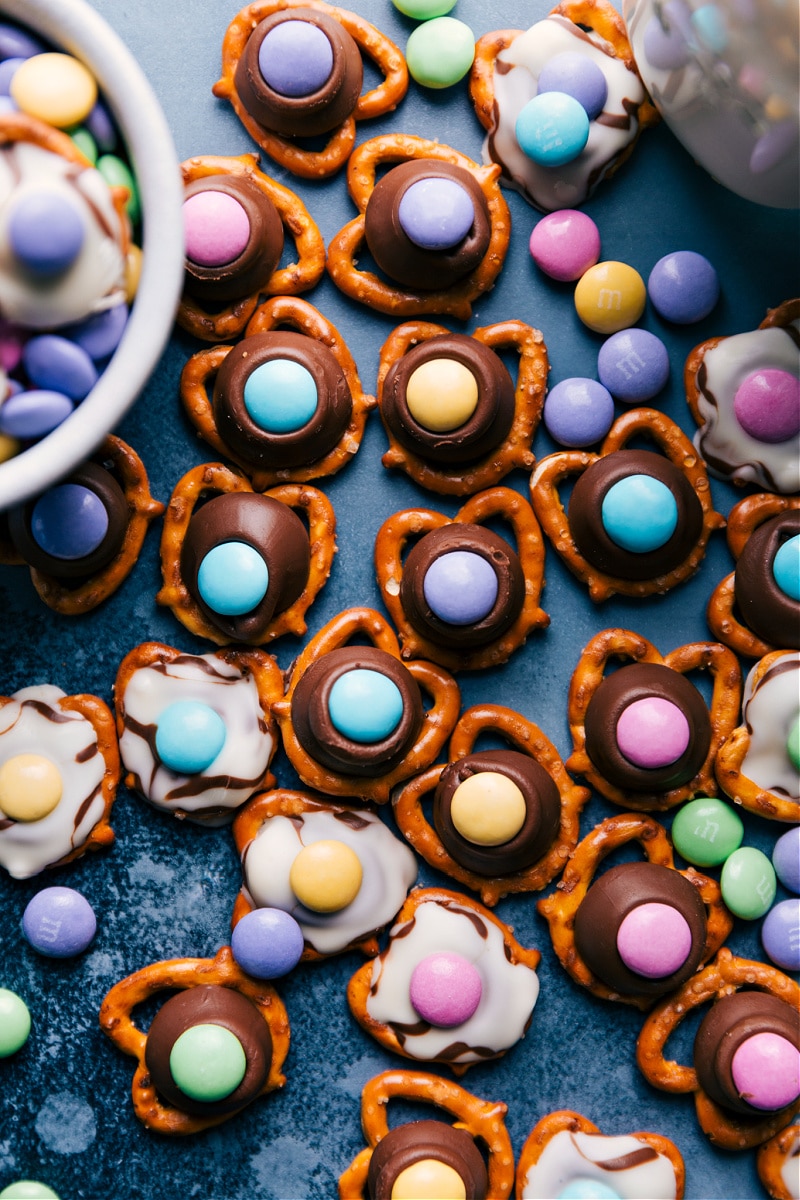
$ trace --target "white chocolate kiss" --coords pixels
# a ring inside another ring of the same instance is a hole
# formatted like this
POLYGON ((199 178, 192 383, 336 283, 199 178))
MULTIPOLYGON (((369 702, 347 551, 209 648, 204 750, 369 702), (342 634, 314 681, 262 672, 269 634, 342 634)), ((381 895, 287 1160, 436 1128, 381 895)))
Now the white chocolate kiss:
POLYGON ((775 660, 757 684, 753 683, 755 668, 747 676, 743 701, 743 717, 750 733, 750 744, 742 762, 741 773, 762 788, 800 804, 800 773, 793 766, 787 752, 787 740, 790 729, 800 710, 800 652, 785 654, 775 660))
POLYGON ((465 1064, 479 1062, 508 1049, 523 1037, 538 996, 539 982, 535 971, 523 963, 513 964, 506 957, 503 933, 491 920, 483 920, 476 911, 453 902, 421 902, 412 919, 393 926, 388 947, 373 963, 371 986, 365 1010, 373 1020, 391 1026, 400 1039, 405 1053, 420 1061, 434 1060, 456 1044, 465 1044, 462 1052, 447 1056, 447 1061, 465 1064), (439 1029, 422 1022, 410 1000, 411 975, 418 963, 431 954, 450 951, 467 959, 481 973, 482 995, 475 1013, 462 1025, 439 1029), (421 1032, 398 1031, 398 1026, 422 1027, 421 1032))
POLYGON ((235 810, 260 788, 273 753, 274 741, 266 728, 255 679, 213 653, 197 656, 186 654, 168 663, 140 668, 133 673, 120 699, 125 727, 120 740, 120 753, 126 770, 135 777, 133 786, 155 807, 200 816, 208 809, 223 808, 231 811, 203 823, 222 824, 232 820, 235 810), (189 776, 172 771, 160 764, 152 750, 159 714, 177 701, 193 701, 210 706, 223 720, 226 732, 225 743, 217 756, 205 770, 189 776))
POLYGON ((611 47, 597 34, 584 31, 568 19, 557 15, 550 15, 513 40, 512 44, 498 54, 494 70, 495 128, 483 142, 483 162, 498 162, 511 183, 538 208, 549 211, 576 206, 584 202, 618 157, 637 135, 638 123, 635 113, 646 96, 640 80, 623 62, 603 50, 611 47), (602 70, 608 84, 608 95, 602 113, 591 122, 588 142, 577 159, 557 167, 549 167, 536 163, 523 152, 516 139, 515 126, 520 111, 537 93, 537 82, 541 70, 553 56, 568 52, 582 54, 602 70))
MULTIPOLYGON (((734 399, 739 387, 750 374, 763 369, 780 369, 796 376, 800 375, 800 351, 796 342, 784 328, 772 327, 726 337, 704 355, 705 383, 698 393, 698 407, 704 426, 695 434, 694 444, 714 475, 740 483, 752 483, 768 490, 788 494, 800 490, 800 434, 782 443, 768 444, 751 437, 739 424, 734 413, 734 399)), ((800 333, 800 320, 793 323, 796 336, 800 333)))
POLYGON ((89 315, 125 301, 125 261, 121 246, 122 226, 105 179, 96 169, 78 165, 33 143, 18 142, 0 149, 0 315, 17 324, 34 329, 52 328, 80 320, 89 315), (46 189, 64 196, 83 216, 85 232, 83 245, 75 261, 55 279, 36 280, 20 266, 11 250, 8 230, 11 214, 28 194, 46 189))
POLYGON ((0 862, 15 879, 30 878, 84 844, 92 829, 103 816, 105 805, 101 787, 106 768, 93 724, 80 713, 62 710, 57 702, 66 694, 54 685, 41 685, 20 689, 0 711, 0 765, 21 754, 33 754, 45 757, 57 766, 62 782, 61 800, 48 815, 37 821, 12 823, 3 827, 7 818, 0 810, 0 862))
POLYGON ((585 1178, 600 1181, 610 1187, 624 1200, 675 1200, 677 1193, 676 1177, 672 1162, 665 1156, 658 1153, 647 1143, 631 1135, 611 1136, 561 1130, 547 1142, 538 1161, 529 1171, 523 1185, 522 1200, 548 1200, 557 1195, 574 1178, 585 1178), (649 1152, 646 1161, 637 1162, 644 1150, 649 1152), (628 1155, 635 1156, 630 1165, 624 1165, 628 1155))
POLYGON ((291 914, 300 925, 306 943, 320 954, 335 954, 378 930, 396 916, 417 876, 416 860, 410 848, 395 837, 378 816, 368 812, 346 813, 344 821, 331 812, 305 812, 292 819, 278 815, 265 821, 243 855, 244 887, 255 906, 279 908, 291 914), (356 852, 362 867, 362 882, 356 898, 341 911, 330 913, 314 912, 300 904, 288 881, 294 860, 303 847, 325 839, 340 841, 356 852))

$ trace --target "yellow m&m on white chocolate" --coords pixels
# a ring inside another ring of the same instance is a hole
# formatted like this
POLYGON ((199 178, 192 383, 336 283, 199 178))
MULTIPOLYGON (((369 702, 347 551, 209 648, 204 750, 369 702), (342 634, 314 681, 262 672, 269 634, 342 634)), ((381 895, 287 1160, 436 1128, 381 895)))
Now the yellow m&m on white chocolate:
POLYGON ((413 418, 424 428, 433 432, 449 432, 465 424, 472 416, 478 404, 478 386, 474 375, 465 365, 454 359, 442 357, 423 362, 409 377, 406 389, 406 403, 413 418))
POLYGON ((26 753, 9 758, 0 768, 0 812, 13 821, 30 822, 41 820, 54 810, 62 797, 62 779, 59 771, 53 762, 41 755, 26 753))
POLYGON ((409 1166, 399 1173, 392 1187, 391 1200, 466 1200, 466 1187, 463 1178, 452 1166, 435 1159, 423 1159, 409 1166))
POLYGON ((289 883, 298 900, 307 908, 320 913, 338 912, 348 906, 355 898, 361 886, 363 873, 361 863, 355 851, 343 842, 331 839, 317 841, 304 847, 295 858, 290 870, 289 883))
POLYGON ((526 805, 522 790, 508 777, 500 772, 487 771, 474 773, 457 786, 452 796, 450 814, 454 827, 461 836, 473 844, 485 846, 497 846, 508 842, 520 832, 526 820, 526 805))
POLYGON ((97 101, 97 84, 92 74, 81 62, 70 55, 54 52, 49 52, 32 56, 23 62, 14 73, 9 89, 11 97, 23 112, 62 129, 79 124, 87 117, 97 101))

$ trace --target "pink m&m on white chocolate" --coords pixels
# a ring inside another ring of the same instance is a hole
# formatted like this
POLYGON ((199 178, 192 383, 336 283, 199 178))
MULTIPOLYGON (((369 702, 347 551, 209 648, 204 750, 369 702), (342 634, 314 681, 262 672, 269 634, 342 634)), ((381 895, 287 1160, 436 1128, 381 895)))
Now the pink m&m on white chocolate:
POLYGON ((664 978, 679 970, 688 958, 692 945, 691 928, 682 913, 670 905, 658 902, 650 902, 634 907, 620 923, 617 934, 617 949, 624 964, 632 971, 648 979, 664 978))
POLYGON ((592 219, 578 210, 565 209, 545 215, 534 228, 530 236, 529 249, 534 262, 548 276, 562 282, 575 281, 599 261, 601 244, 598 228, 592 219))
POLYGON ((690 742, 690 729, 686 716, 678 706, 662 697, 650 696, 633 702, 624 709, 617 723, 616 732, 617 743, 622 754, 635 766, 645 769, 656 769, 675 763, 685 752, 690 742))
POLYGON ((770 444, 777 444, 788 441, 800 432, 800 378, 788 371, 776 368, 765 368, 748 374, 737 390, 733 402, 735 417, 742 429, 755 440, 770 444))
POLYGON ((794 1102, 800 1094, 800 1051, 787 1039, 773 1032, 761 1032, 746 1039, 735 1051, 731 1064, 731 1074, 737 1090, 743 1099, 755 1108, 765 1111, 777 1111, 794 1102))
POLYGON ((221 191, 204 190, 189 197, 183 205, 186 256, 192 262, 205 267, 223 266, 236 260, 247 247, 251 232, 249 219, 242 205, 232 196, 221 191))
POLYGON ((475 1012, 482 996, 482 982, 480 973, 475 966, 462 956, 451 952, 440 952, 429 955, 420 961, 412 973, 410 984, 410 997, 412 1005, 421 1018, 434 1026, 448 1028, 464 1024, 475 1012))

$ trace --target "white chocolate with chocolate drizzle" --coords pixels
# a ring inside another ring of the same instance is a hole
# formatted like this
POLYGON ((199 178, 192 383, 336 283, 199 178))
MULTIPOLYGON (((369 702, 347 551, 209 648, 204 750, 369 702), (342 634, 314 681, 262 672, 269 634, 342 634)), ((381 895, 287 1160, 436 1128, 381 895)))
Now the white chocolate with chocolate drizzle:
POLYGON ((743 716, 751 739, 741 767, 741 773, 761 788, 792 800, 800 805, 800 772, 794 767, 787 751, 787 741, 790 729, 800 713, 800 652, 788 652, 775 660, 759 680, 754 685, 755 666, 746 679, 743 703, 743 716))
POLYGON ((561 1130, 547 1142, 538 1160, 530 1169, 522 1187, 522 1200, 547 1200, 559 1194, 572 1179, 591 1179, 605 1184, 623 1200, 675 1200, 677 1193, 675 1170, 671 1161, 646 1142, 632 1135, 610 1136, 561 1130))
POLYGON ((61 799, 46 816, 34 821, 11 820, 0 809, 0 863, 14 878, 25 879, 36 875, 46 867, 57 862, 83 844, 104 813, 105 803, 101 787, 106 767, 93 724, 79 712, 61 710, 58 702, 66 694, 52 684, 21 688, 0 710, 0 766, 19 755, 36 755, 48 759, 58 770, 62 785, 61 799))

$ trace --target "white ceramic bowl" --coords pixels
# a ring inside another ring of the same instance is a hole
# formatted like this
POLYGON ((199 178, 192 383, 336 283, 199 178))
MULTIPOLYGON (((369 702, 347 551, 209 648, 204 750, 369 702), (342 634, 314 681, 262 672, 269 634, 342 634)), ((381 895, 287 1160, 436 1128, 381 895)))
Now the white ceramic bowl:
POLYGON ((88 457, 134 403, 156 365, 169 336, 181 289, 184 264, 182 206, 183 193, 179 165, 169 128, 151 86, 129 50, 94 8, 83 0, 0 0, 0 18, 13 20, 83 61, 92 72, 123 137, 139 188, 143 214, 142 276, 126 329, 118 347, 94 388, 61 425, 35 445, 0 465, 0 511, 44 490, 88 457))

